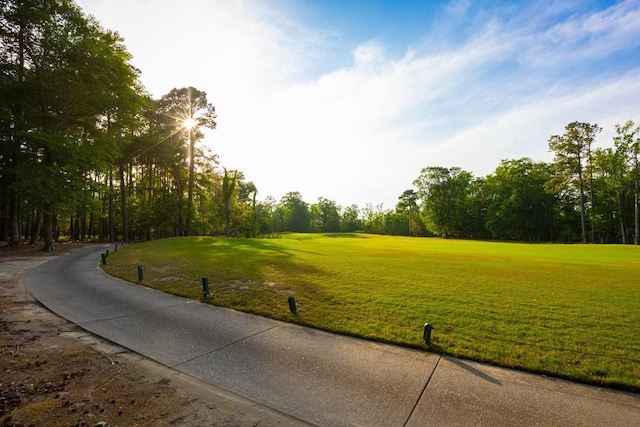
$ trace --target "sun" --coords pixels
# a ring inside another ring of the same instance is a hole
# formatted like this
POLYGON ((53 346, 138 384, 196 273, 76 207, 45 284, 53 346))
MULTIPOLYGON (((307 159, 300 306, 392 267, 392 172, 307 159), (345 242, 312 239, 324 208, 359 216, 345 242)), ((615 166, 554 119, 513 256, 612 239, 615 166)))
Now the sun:
POLYGON ((194 119, 190 117, 191 118, 188 118, 183 121, 183 125, 185 129, 190 130, 196 127, 197 125, 197 121, 194 119))

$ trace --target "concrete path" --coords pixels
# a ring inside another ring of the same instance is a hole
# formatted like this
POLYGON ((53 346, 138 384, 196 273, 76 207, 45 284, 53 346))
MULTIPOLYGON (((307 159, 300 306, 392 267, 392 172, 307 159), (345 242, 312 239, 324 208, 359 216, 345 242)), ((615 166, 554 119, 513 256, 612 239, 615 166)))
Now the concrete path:
POLYGON ((32 295, 52 311, 93 333, 181 372, 203 380, 290 416, 293 424, 327 426, 508 426, 519 425, 542 426, 640 426, 640 395, 597 388, 419 351, 354 339, 213 306, 169 295, 108 276, 99 267, 100 253, 114 247, 89 245, 36 267, 24 276, 23 281, 32 295))

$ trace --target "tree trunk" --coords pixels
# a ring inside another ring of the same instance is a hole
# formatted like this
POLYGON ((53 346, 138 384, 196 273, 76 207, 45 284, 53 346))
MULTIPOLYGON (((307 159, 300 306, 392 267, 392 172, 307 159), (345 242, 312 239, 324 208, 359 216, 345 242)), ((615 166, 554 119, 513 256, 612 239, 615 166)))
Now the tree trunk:
POLYGON ((113 188, 113 175, 111 170, 109 173, 109 228, 110 242, 115 244, 116 239, 115 235, 114 212, 113 188))
POLYGON ((584 196, 582 188, 580 190, 580 196, 579 201, 580 207, 581 229, 583 244, 587 244, 588 242, 587 232, 586 225, 585 211, 584 196))
POLYGON ((70 240, 75 242, 79 240, 79 221, 77 217, 72 217, 70 220, 70 240))
POLYGON ((227 199, 225 203, 225 222, 226 224, 225 229, 225 233, 226 237, 231 237, 231 200, 227 199))
POLYGON ((8 240, 9 238, 9 232, 8 225, 9 219, 8 210, 8 206, 2 206, 2 209, 0 213, 0 241, 4 242, 8 240))
POLYGON ((36 211, 36 215, 32 223, 32 224, 30 232, 30 240, 29 244, 32 245, 36 245, 39 240, 41 225, 42 220, 40 211, 36 211))
MULTIPOLYGON (((638 196, 638 192, 637 189, 635 194, 634 211, 634 244, 637 245, 639 244, 640 236, 640 229, 639 225, 640 213, 638 196)), ((636 185, 637 187, 637 182, 636 185)))
POLYGON ((95 214, 91 213, 89 219, 88 239, 91 241, 92 241, 95 234, 94 231, 94 215, 95 214))
MULTIPOLYGON (((153 174, 154 170, 153 165, 149 160, 147 168, 147 180, 148 190, 147 199, 144 203, 148 206, 148 211, 151 212, 153 207, 152 199, 153 195, 153 174)), ((158 230, 158 225, 156 221, 153 221, 149 218, 146 222, 147 226, 145 232, 147 236, 146 240, 150 241, 153 240, 153 229, 158 230)), ((141 238, 142 241, 142 235, 141 238)))
POLYGON ((231 232, 232 200, 233 193, 234 193, 237 180, 237 171, 234 171, 233 177, 230 177, 225 167, 224 172, 222 194, 224 204, 225 224, 225 233, 226 237, 231 237, 231 232))
POLYGON ((193 211, 193 198, 194 176, 194 169, 195 163, 194 159, 195 155, 194 151, 195 145, 195 140, 192 135, 192 131, 190 128, 189 133, 189 166, 188 189, 188 194, 187 207, 185 227, 187 236, 191 234, 191 230, 190 229, 192 221, 193 211))
POLYGON ((82 217, 80 225, 80 240, 84 242, 86 240, 87 230, 87 224, 86 209, 85 209, 82 215, 82 217))
POLYGON ((587 159, 589 163, 588 167, 589 177, 589 196, 591 204, 590 215, 591 235, 591 239, 592 243, 595 243, 595 222, 593 219, 593 213, 595 210, 595 196, 593 184, 593 162, 591 150, 591 144, 589 143, 587 147, 587 153, 588 155, 587 159))
POLYGON ((19 208, 18 197, 14 190, 10 190, 9 220, 9 240, 7 246, 19 246, 21 241, 20 236, 19 213, 19 208))
POLYGON ((9 221, 8 206, 3 206, 1 214, 0 223, 0 241, 8 241, 9 237, 9 221))
POLYGON ((128 215, 126 193, 126 183, 124 177, 124 170, 123 165, 121 160, 120 162, 120 180, 121 204, 123 227, 123 242, 129 242, 129 230, 128 215))
MULTIPOLYGON (((120 184, 121 208, 122 212, 123 228, 123 242, 129 242, 129 235, 128 237, 129 230, 128 215, 126 197, 126 185, 125 178, 123 161, 120 155, 119 162, 120 184)), ((118 144, 121 150, 122 148, 122 137, 120 129, 118 132, 118 144)))
POLYGON ((55 250, 54 246, 53 229, 53 215, 50 211, 48 206, 46 206, 44 212, 43 216, 44 238, 44 246, 41 251, 47 251, 47 252, 55 250))
POLYGON ((640 241, 640 217, 639 194, 639 188, 638 166, 638 162, 636 157, 635 166, 634 193, 634 244, 638 245, 640 241))
POLYGON ((627 231, 626 222, 623 214, 622 213, 624 210, 624 195, 621 189, 618 193, 617 208, 619 222, 621 237, 621 241, 623 245, 627 244, 627 231))
POLYGON ((253 220, 252 222, 251 237, 255 238, 256 236, 257 238, 257 216, 256 203, 257 191, 254 191, 252 201, 253 220))
MULTIPOLYGON (((179 171, 176 175, 176 186, 178 201, 178 214, 177 223, 174 230, 174 235, 179 236, 184 236, 185 234, 184 206, 183 190, 184 191, 182 179, 179 177, 179 171)), ((170 195, 167 195, 167 199, 169 199, 170 195)), ((170 190, 166 190, 167 193, 170 190)))
POLYGON ((584 196, 584 190, 582 172, 580 169, 579 176, 579 203, 581 222, 581 227, 583 244, 587 244, 588 242, 586 223, 585 205, 584 196))
MULTIPOLYGON (((101 209, 100 216, 98 220, 98 241, 103 243, 105 236, 106 225, 105 218, 106 218, 105 213, 105 204, 106 192, 99 192, 99 198, 101 209)), ((106 177, 105 179, 105 185, 107 184, 106 177)))

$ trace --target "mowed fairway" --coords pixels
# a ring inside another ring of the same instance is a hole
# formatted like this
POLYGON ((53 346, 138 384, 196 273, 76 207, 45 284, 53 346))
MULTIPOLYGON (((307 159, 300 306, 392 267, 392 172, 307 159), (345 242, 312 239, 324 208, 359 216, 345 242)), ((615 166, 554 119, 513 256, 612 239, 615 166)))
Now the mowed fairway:
POLYGON ((109 254, 106 272, 133 282, 137 281, 137 264, 144 268, 144 285, 192 298, 202 299, 202 277, 208 277, 214 304, 349 335, 415 347, 422 347, 422 327, 427 321, 434 326, 432 351, 598 384, 640 390, 640 247, 608 245, 537 245, 364 235, 291 235, 270 239, 235 239, 196 237, 174 238, 127 246, 109 254), (298 308, 297 315, 290 313, 287 298, 294 294, 298 308))

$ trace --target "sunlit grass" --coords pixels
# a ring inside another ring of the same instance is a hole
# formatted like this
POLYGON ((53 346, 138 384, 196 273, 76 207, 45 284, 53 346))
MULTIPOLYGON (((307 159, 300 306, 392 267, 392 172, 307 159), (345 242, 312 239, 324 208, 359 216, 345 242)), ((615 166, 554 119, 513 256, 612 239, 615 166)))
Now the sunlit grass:
POLYGON ((433 350, 448 354, 593 383, 640 390, 640 248, 629 246, 581 245, 531 245, 365 235, 292 235, 270 239, 178 238, 128 246, 109 255, 107 272, 131 281, 137 281, 137 264, 144 266, 144 284, 168 292, 193 298, 202 298, 201 277, 208 276, 214 304, 350 335, 413 347, 422 347, 422 324, 433 323, 433 350), (296 296, 298 315, 290 314, 287 302, 288 295, 296 296))

